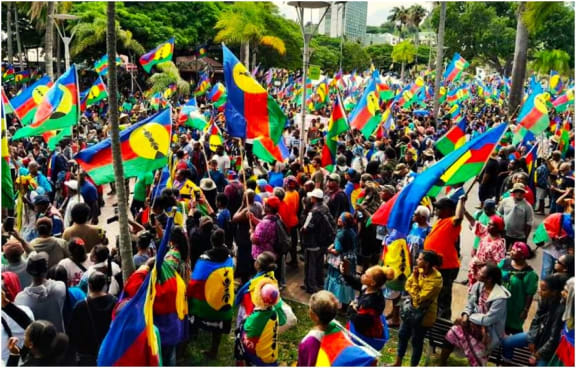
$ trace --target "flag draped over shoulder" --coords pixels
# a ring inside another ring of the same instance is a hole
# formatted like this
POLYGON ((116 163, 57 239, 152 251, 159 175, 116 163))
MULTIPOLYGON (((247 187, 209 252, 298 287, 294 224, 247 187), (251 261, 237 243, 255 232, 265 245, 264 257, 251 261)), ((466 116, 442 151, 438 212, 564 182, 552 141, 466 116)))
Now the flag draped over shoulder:
POLYGON ((38 104, 33 118, 30 124, 23 127, 14 133, 13 139, 17 139, 32 136, 37 136, 48 131, 61 129, 78 124, 80 111, 78 81, 76 69, 76 65, 72 65, 54 84, 38 104))
POLYGON ((458 149, 449 154, 435 164, 416 176, 411 182, 391 199, 382 205, 371 218, 372 224, 385 225, 390 229, 394 229, 404 235, 408 234, 413 214, 421 200, 425 196, 436 196, 444 186, 452 186, 465 183, 469 179, 478 175, 507 128, 507 124, 500 124, 471 140, 458 149))
POLYGON ((243 138, 247 140, 252 140, 254 155, 267 162, 282 161, 289 155, 283 143, 282 134, 288 120, 277 103, 266 91, 250 74, 246 68, 226 46, 222 45, 224 57, 224 73, 227 96, 225 113, 227 122, 228 133, 232 136, 243 138))
MULTIPOLYGON (((125 178, 137 176, 143 172, 161 168, 167 164, 171 137, 171 109, 165 109, 120 132, 120 144, 125 178)), ((87 172, 97 185, 111 182, 115 180, 113 167, 111 139, 109 138, 79 152, 75 157, 80 166, 87 172)))
POLYGON ((469 64, 459 53, 455 53, 452 60, 450 64, 445 71, 443 77, 444 83, 447 84, 451 82, 459 79, 461 75, 463 70, 469 66, 469 64))
POLYGON ((326 168, 330 171, 332 171, 336 162, 337 144, 338 146, 339 135, 347 131, 349 128, 344 109, 341 102, 340 96, 338 95, 334 104, 330 119, 328 125, 328 131, 325 140, 325 145, 323 146, 321 160, 322 158, 322 166, 326 168))
POLYGON ((172 226, 174 221, 173 216, 169 216, 161 243, 158 250, 155 267, 149 273, 133 298, 118 312, 109 329, 100 347, 97 362, 98 366, 158 366, 162 363, 160 346, 161 344, 158 332, 154 325, 154 302, 157 294, 156 283, 158 276, 158 269, 161 269, 168 246, 172 226))
POLYGON ((375 364, 376 356, 366 349, 355 344, 352 341, 340 327, 331 321, 323 335, 317 357, 316 366, 321 367, 350 366, 350 367, 371 366, 375 364))
POLYGON ((179 114, 178 119, 178 123, 191 127, 195 129, 204 130, 208 124, 204 116, 198 108, 196 99, 193 95, 186 104, 182 108, 179 114))
MULTIPOLYGON (((233 316, 234 290, 234 264, 233 260, 230 256, 223 262, 215 262, 201 257, 197 262, 188 284, 189 308, 194 317, 199 319, 204 322, 232 321, 233 316)), ((206 326, 210 326, 210 323, 205 323, 206 326)), ((214 324, 213 327, 219 327, 214 324)))
POLYGON ((362 97, 354 109, 349 116, 350 126, 352 128, 360 130, 365 138, 369 138, 370 136, 378 126, 380 122, 380 116, 379 114, 380 110, 378 93, 376 87, 376 82, 374 78, 371 78, 364 92, 362 97))
POLYGON ((37 106, 41 102, 52 86, 53 84, 49 76, 45 76, 27 88, 11 100, 10 101, 13 111, 21 122, 23 126, 28 125, 33 121, 37 106))
POLYGON ((460 147, 466 143, 466 127, 467 123, 466 118, 462 118, 459 122, 448 130, 447 133, 436 142, 436 149, 444 155, 446 155, 451 152, 460 147))
MULTIPOLYGON (((13 209, 15 201, 13 182, 10 170, 10 154, 7 137, 6 136, 7 131, 4 100, 2 100, 0 105, 1 133, 1 151, 2 155, 1 170, 2 179, 1 183, 2 189, 1 187, 2 208, 9 209, 13 209)), ((4 90, 2 88, 2 94, 4 94, 4 90)))
POLYGON ((141 56, 139 60, 141 65, 147 73, 151 73, 150 72, 153 66, 160 64, 167 61, 171 61, 174 49, 174 38, 172 38, 167 41, 161 44, 151 51, 141 56))

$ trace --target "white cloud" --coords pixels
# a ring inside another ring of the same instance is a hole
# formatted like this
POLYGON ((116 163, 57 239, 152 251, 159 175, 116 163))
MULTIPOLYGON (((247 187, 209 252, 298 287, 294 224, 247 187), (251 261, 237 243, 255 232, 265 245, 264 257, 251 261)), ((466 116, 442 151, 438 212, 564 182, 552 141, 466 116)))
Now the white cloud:
MULTIPOLYGON (((408 7, 415 4, 419 4, 429 11, 431 10, 433 6, 432 2, 426 1, 368 1, 368 10, 367 25, 372 25, 377 26, 387 21, 388 14, 393 7, 400 6, 408 7)), ((294 7, 287 5, 287 1, 282 1, 276 0, 272 2, 279 7, 281 14, 290 19, 297 20, 297 15, 294 7)), ((313 11, 311 19, 317 22, 320 16, 319 11, 313 11)), ((306 11, 307 16, 305 20, 310 20, 310 11, 306 11)))

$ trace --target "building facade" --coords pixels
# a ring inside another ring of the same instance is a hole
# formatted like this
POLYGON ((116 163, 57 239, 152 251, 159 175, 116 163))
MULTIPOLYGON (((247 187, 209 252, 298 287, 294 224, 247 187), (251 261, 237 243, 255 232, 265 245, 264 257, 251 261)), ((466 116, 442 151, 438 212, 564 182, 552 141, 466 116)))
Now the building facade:
POLYGON ((319 28, 319 32, 330 37, 339 37, 344 35, 347 40, 364 43, 366 38, 367 13, 368 5, 366 1, 351 1, 338 4, 335 3, 331 6, 319 28))

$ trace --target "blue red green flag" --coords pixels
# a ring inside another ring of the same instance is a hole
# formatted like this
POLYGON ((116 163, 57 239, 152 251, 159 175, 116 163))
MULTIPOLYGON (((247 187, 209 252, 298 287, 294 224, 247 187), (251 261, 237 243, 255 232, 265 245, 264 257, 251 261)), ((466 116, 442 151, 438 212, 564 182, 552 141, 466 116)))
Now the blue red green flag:
POLYGON ((458 53, 455 53, 451 62, 445 71, 443 76, 444 84, 448 84, 453 81, 457 81, 460 77, 464 69, 468 67, 469 63, 458 53))
POLYGON ((380 122, 380 109, 378 93, 376 86, 376 82, 374 78, 370 78, 369 82, 363 93, 362 97, 354 109, 349 116, 350 128, 357 129, 362 133, 365 138, 369 138, 378 126, 380 122))
POLYGON ((436 143, 435 148, 444 155, 446 155, 453 151, 457 149, 466 143, 466 127, 467 123, 466 118, 462 117, 459 122, 450 128, 444 136, 439 139, 436 143))
MULTIPOLYGON (((54 84, 47 92, 37 105, 34 117, 29 125, 24 126, 15 132, 13 139, 17 139, 32 136, 38 136, 45 132, 53 130, 58 130, 76 125, 79 121, 80 109, 78 82, 76 66, 72 65, 54 84)), ((33 97, 36 90, 32 90, 33 97)))
POLYGON ((198 108, 196 99, 193 95, 186 104, 182 108, 178 117, 178 123, 191 127, 195 129, 204 130, 208 124, 204 116, 198 108))
POLYGON ((172 57, 174 49, 174 37, 165 42, 161 44, 151 51, 141 56, 139 60, 141 65, 147 73, 151 73, 150 72, 153 66, 172 60, 172 57))
POLYGON ((36 110, 37 107, 51 88, 53 84, 48 75, 46 75, 35 83, 27 88, 11 100, 10 103, 16 115, 23 125, 28 125, 33 121, 36 110))
MULTIPOLYGON (((120 132, 120 141, 122 158, 124 169, 124 174, 126 178, 137 176, 143 172, 161 168, 167 164, 172 131, 171 116, 171 109, 168 108, 133 125, 120 132)), ((94 181, 98 185, 115 181, 112 157, 111 139, 108 138, 81 151, 74 157, 82 168, 94 181)))

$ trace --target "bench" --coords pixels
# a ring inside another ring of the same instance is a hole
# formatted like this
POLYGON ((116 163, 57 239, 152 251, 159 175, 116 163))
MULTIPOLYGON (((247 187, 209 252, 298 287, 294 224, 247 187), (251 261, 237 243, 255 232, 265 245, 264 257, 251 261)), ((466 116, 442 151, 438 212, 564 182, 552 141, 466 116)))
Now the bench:
MULTIPOLYGON (((428 330, 426 338, 428 339, 430 347, 427 359, 426 365, 429 365, 430 358, 430 354, 436 353, 436 347, 441 348, 446 345, 445 335, 453 325, 452 321, 444 319, 438 318, 433 326, 433 327, 428 330)), ((529 366, 529 359, 531 354, 528 348, 515 348, 513 359, 510 365, 517 366, 529 366)), ((501 346, 493 350, 489 358, 489 361, 498 365, 501 365, 502 361, 501 352, 501 346)))

